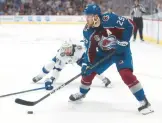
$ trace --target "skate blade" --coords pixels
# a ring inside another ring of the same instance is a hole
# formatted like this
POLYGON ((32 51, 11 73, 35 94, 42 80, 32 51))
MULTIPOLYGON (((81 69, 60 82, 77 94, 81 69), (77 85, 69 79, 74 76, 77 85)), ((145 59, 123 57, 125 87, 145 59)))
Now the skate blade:
POLYGON ((32 79, 30 83, 33 84, 44 84, 42 83, 44 82, 40 83, 40 81, 34 82, 32 79))
POLYGON ((154 112, 155 111, 150 108, 152 107, 148 107, 148 108, 141 110, 140 113, 144 115, 147 115, 154 112))
POLYGON ((84 99, 80 99, 75 101, 69 100, 68 101, 69 103, 78 104, 82 103, 82 100, 84 99))
POLYGON ((142 113, 143 115, 147 115, 153 113, 154 111, 153 110, 151 111, 146 113, 142 113))
POLYGON ((106 86, 104 82, 103 84, 104 84, 103 88, 112 88, 113 86, 111 83, 106 86))
POLYGON ((110 84, 105 88, 113 88, 113 86, 114 85, 110 84))

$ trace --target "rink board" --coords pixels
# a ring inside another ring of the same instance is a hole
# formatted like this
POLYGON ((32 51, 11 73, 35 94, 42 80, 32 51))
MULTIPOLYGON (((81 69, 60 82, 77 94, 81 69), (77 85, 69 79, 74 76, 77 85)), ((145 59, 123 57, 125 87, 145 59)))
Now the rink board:
MULTIPOLYGON (((83 16, 0 16, 0 24, 25 24, 30 25, 30 24, 34 25, 41 24, 49 24, 54 25, 52 24, 61 25, 84 25, 85 23, 85 17, 83 16)), ((162 45, 162 37, 160 35, 162 32, 162 21, 158 20, 146 19, 144 19, 144 31, 143 29, 144 36, 144 40, 145 40, 149 42, 162 45)))

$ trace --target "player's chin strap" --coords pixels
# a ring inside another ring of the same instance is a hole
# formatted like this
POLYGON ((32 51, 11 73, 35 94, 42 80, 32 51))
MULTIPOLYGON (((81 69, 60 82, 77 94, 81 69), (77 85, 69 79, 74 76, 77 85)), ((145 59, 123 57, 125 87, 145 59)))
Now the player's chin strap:
POLYGON ((99 27, 100 25, 100 19, 99 16, 96 20, 95 17, 93 17, 93 27, 99 27))

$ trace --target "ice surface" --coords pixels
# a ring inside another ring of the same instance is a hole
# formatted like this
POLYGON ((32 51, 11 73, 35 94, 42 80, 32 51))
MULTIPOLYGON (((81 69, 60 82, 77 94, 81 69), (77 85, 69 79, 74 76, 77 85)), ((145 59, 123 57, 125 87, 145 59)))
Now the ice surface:
MULTIPOLYGON (((37 100, 48 92, 43 90, 4 98, 0 98, 0 123, 76 123, 87 122, 98 123, 162 123, 162 97, 161 99, 162 91, 162 64, 162 47, 147 43, 142 43, 139 41, 131 43, 134 66, 134 73, 138 78, 144 87, 147 96, 155 112, 155 113, 145 116, 143 116, 137 112, 138 103, 124 84, 121 79, 114 65, 103 74, 111 79, 114 87, 110 89, 104 88, 102 82, 97 79, 94 80, 92 89, 87 96, 82 102, 74 103, 68 102, 69 95, 78 91, 78 89, 80 78, 51 96, 34 107, 28 107, 19 105, 14 103, 15 98, 22 98, 31 101, 37 100), (34 110, 34 115, 27 115, 27 110, 34 110)), ((71 39, 74 43, 79 43, 79 40, 82 39, 82 33, 83 25, 1 25, 0 28, 0 95, 33 88, 42 87, 44 84, 31 84, 32 77, 36 75, 44 64, 54 56, 62 41, 71 39)), ((79 67, 75 65, 68 65, 62 72, 60 78, 58 79, 58 83, 62 83, 67 81, 79 73, 79 67)))

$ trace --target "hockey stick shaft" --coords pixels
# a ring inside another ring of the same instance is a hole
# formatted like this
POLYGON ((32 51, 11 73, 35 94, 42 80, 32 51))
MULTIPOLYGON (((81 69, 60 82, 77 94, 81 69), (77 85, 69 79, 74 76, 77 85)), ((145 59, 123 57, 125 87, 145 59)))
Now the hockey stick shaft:
MULTIPOLYGON (((33 106, 40 102, 48 97, 52 94, 64 87, 70 83, 74 80, 81 76, 81 73, 77 75, 65 83, 60 86, 49 93, 44 96, 38 100, 33 102, 24 100, 18 98, 14 101, 17 103, 23 105, 29 106, 33 106)), ((105 61, 105 60, 110 59, 110 57, 116 52, 114 51, 112 52, 108 55, 102 59, 98 62, 94 64, 94 65, 87 69, 89 70, 93 69, 105 61)))
POLYGON ((17 103, 23 105, 29 106, 33 106, 40 102, 48 97, 52 94, 64 87, 70 83, 74 80, 78 78, 80 75, 81 77, 81 73, 77 75, 65 83, 60 86, 49 93, 44 96, 38 100, 34 102, 26 101, 18 98, 14 101, 17 103))
POLYGON ((57 88, 52 91, 48 94, 37 101, 38 104, 40 102, 52 94, 64 87, 70 83, 74 80, 81 76, 81 73, 77 75, 68 81, 57 88))
POLYGON ((10 96, 24 93, 29 92, 40 90, 45 89, 45 87, 40 87, 42 88, 37 88, 23 91, 13 93, 2 95, 1 94, 0 98, 10 96))

